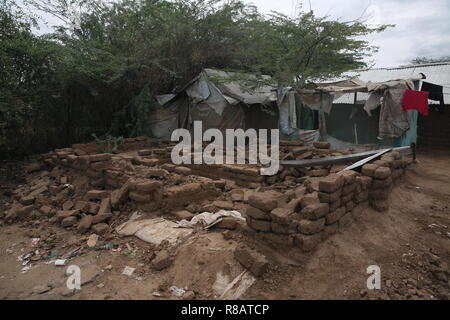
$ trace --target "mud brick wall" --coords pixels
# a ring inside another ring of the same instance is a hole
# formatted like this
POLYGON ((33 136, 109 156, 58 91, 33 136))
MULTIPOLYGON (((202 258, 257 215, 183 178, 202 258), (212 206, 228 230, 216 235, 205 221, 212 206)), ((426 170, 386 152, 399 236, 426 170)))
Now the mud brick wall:
POLYGON ((442 114, 433 110, 430 110, 429 115, 426 117, 419 115, 418 124, 418 144, 419 148, 422 146, 429 147, 450 148, 450 105, 446 105, 445 108, 446 109, 444 114, 442 114))
POLYGON ((288 244, 299 247, 304 251, 309 251, 313 249, 321 242, 353 222, 363 211, 364 207, 368 205, 381 212, 389 209, 389 195, 395 181, 399 179, 404 173, 409 161, 401 160, 399 152, 392 152, 382 156, 382 158, 373 163, 364 165, 361 173, 349 170, 336 174, 331 174, 319 180, 317 190, 308 190, 311 188, 299 188, 294 192, 290 192, 290 198, 280 199, 287 196, 273 191, 259 192, 252 194, 248 200, 249 207, 246 213, 247 224, 252 230, 272 236, 266 238, 273 239, 275 235, 277 242, 283 241, 288 244))

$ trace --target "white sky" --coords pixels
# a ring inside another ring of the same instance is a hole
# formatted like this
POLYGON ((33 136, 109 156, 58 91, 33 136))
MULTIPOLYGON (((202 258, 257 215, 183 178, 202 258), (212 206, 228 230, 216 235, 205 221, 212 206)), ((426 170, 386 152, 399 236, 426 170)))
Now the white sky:
MULTIPOLYGON (((379 46, 379 52, 367 61, 374 62, 376 67, 393 67, 406 64, 412 59, 419 56, 435 57, 450 56, 450 0, 445 0, 244 0, 244 2, 251 3, 257 6, 260 12, 265 13, 272 11, 277 11, 293 17, 298 10, 299 5, 305 10, 309 10, 310 6, 317 16, 326 16, 344 21, 354 20, 364 15, 368 22, 375 25, 382 24, 393 24, 397 25, 380 34, 368 36, 371 45, 379 46)), ((39 33, 51 32, 51 26, 60 23, 55 17, 43 16, 48 26, 42 25, 39 33)))

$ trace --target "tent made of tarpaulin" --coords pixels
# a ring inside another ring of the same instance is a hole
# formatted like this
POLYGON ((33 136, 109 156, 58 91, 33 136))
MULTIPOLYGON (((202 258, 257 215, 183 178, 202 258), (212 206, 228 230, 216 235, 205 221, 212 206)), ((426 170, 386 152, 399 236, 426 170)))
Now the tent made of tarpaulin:
MULTIPOLYGON (((327 102, 328 106, 321 111, 320 122, 321 139, 329 141, 333 148, 340 149, 361 149, 387 147, 395 147, 409 145, 417 140, 417 110, 402 111, 402 99, 404 91, 408 89, 419 90, 419 80, 423 76, 419 75, 377 83, 373 82, 365 82, 358 79, 345 80, 334 82, 317 84, 315 90, 333 95, 333 102, 327 102), (343 94, 351 94, 355 95, 353 104, 337 104, 343 94), (368 98, 363 101, 358 100, 358 94, 368 98)), ((305 95, 310 94, 304 91, 305 95)))
POLYGON ((172 131, 177 128, 192 129, 194 121, 201 121, 203 131, 214 127, 224 132, 227 129, 246 129, 250 128, 259 129, 273 129, 278 128, 278 109, 276 103, 276 94, 275 87, 270 85, 271 78, 267 76, 258 77, 249 75, 210 69, 204 69, 201 73, 182 88, 178 94, 171 96, 166 95, 156 97, 161 105, 151 111, 151 119, 150 126, 154 137, 170 139, 172 131), (249 83, 256 84, 253 88, 249 83))

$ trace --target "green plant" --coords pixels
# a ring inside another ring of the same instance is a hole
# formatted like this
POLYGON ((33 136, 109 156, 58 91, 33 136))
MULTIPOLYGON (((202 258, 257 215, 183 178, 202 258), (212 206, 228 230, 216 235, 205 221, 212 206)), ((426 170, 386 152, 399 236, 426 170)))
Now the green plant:
POLYGON ((99 137, 94 133, 93 132, 92 136, 96 142, 100 144, 103 153, 117 153, 118 149, 122 146, 124 142, 124 138, 122 136, 118 137, 115 137, 108 134, 102 135, 104 136, 99 137))

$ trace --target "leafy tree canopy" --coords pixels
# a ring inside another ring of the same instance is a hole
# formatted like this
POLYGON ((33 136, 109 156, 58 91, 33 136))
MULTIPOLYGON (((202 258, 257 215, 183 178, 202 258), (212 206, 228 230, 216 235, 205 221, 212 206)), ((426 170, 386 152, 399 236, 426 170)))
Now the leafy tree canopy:
POLYGON ((62 20, 53 33, 40 36, 34 35, 35 17, 26 14, 10 0, 0 0, 0 62, 2 66, 0 73, 0 148, 11 150, 33 149, 39 150, 89 139, 93 135, 131 136, 150 133, 146 124, 155 94, 175 92, 204 68, 214 68, 260 75, 265 74, 272 76, 277 86, 288 85, 301 88, 310 80, 324 79, 336 76, 351 69, 366 67, 367 58, 377 50, 365 38, 368 34, 384 31, 388 26, 370 27, 362 21, 339 21, 324 17, 317 17, 311 12, 300 12, 294 19, 275 12, 263 16, 255 7, 238 0, 223 1, 215 0, 123 0, 117 1, 87 0, 23 0, 27 9, 33 8, 62 20), (24 137, 19 144, 18 136, 24 137))

